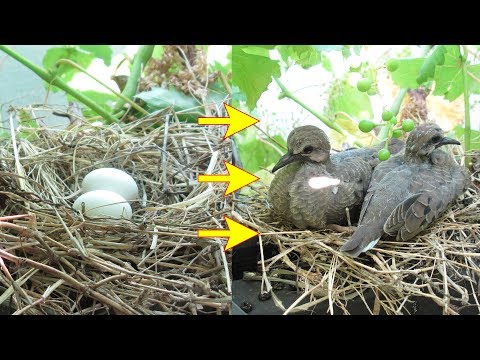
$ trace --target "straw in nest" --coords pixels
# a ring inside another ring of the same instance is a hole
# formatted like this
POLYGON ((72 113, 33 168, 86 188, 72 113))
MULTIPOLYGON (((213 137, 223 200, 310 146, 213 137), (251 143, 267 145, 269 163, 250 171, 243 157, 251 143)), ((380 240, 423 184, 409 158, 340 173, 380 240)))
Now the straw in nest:
POLYGON ((337 250, 350 238, 348 234, 325 231, 299 231, 284 225, 273 216, 267 200, 268 185, 262 184, 255 187, 255 195, 241 198, 235 208, 235 218, 260 232, 260 259, 258 272, 245 272, 243 280, 262 280, 261 292, 270 292, 275 305, 287 314, 303 311, 311 312, 322 307, 328 314, 349 314, 353 310, 348 304, 361 299, 370 314, 400 314, 413 313, 416 301, 420 299, 433 302, 443 314, 480 313, 480 198, 478 172, 472 187, 439 219, 411 242, 382 242, 359 258, 352 259, 337 250), (274 291, 288 284, 298 292, 298 298, 289 306, 285 306, 274 291), (264 258, 262 249, 267 243, 274 245, 278 253, 270 258, 264 258), (374 301, 367 301, 368 293, 373 294, 374 301))
POLYGON ((222 141, 222 129, 178 122, 174 113, 165 111, 130 124, 99 126, 81 123, 68 130, 22 129, 27 137, 4 140, 0 149, 0 216, 28 214, 27 218, 2 223, 0 235, 0 304, 6 312, 20 314, 229 314, 231 301, 230 260, 223 251, 223 240, 197 239, 197 228, 223 228, 223 215, 230 212, 231 204, 223 195, 223 185, 197 183, 197 174, 223 171, 223 160, 232 161, 229 140, 222 141), (140 188, 140 201, 131 203, 134 212, 132 220, 98 219, 85 218, 71 208, 82 179, 89 171, 102 167, 114 167, 125 171, 133 176, 140 188))

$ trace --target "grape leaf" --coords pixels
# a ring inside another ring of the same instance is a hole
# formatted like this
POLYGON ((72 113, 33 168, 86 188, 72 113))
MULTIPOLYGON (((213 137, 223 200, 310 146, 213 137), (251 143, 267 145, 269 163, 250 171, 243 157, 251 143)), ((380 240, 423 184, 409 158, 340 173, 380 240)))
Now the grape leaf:
MULTIPOLYGON (((470 130, 471 134, 471 143, 470 145, 472 150, 480 150, 480 131, 472 130, 473 129, 470 130)), ((456 138, 458 140, 462 142, 464 141, 464 134, 465 130, 462 126, 458 125, 456 125, 448 135, 450 137, 456 138)))
POLYGON ((419 74, 420 69, 425 61, 425 58, 414 58, 410 59, 398 59, 399 66, 395 71, 391 73, 392 79, 399 87, 403 88, 407 88, 414 89, 419 87, 419 84, 417 82, 417 74, 419 74))
POLYGON ((321 63, 325 70, 329 71, 330 73, 332 70, 332 66, 331 62, 329 58, 323 54, 322 55, 322 59, 321 63))
POLYGON ((349 57, 351 55, 351 51, 350 46, 343 46, 341 50, 343 58, 345 59, 349 57))
POLYGON ((469 91, 476 94, 480 94, 480 64, 476 64, 478 65, 468 65, 467 68, 467 76, 469 87, 469 91))
POLYGON ((362 45, 353 45, 352 47, 355 54, 358 56, 360 55, 362 47, 362 45))
POLYGON ((312 47, 318 51, 326 51, 324 52, 333 51, 341 51, 344 47, 344 45, 313 45, 312 47))
POLYGON ((274 48, 274 46, 270 46, 266 45, 267 46, 250 46, 243 48, 243 51, 247 54, 260 56, 270 58, 269 51, 274 48))
MULTIPOLYGON (((238 147, 242 164, 244 169, 252 173, 256 173, 263 168, 275 163, 280 159, 281 155, 273 146, 258 140, 257 137, 259 133, 257 129, 250 127, 236 134, 234 138, 238 147)), ((286 141, 278 135, 271 137, 286 148, 286 141)), ((283 151, 277 144, 273 143, 273 145, 283 151)))
POLYGON ((96 57, 103 60, 103 61, 106 66, 110 66, 112 57, 113 51, 111 47, 107 45, 80 45, 79 48, 84 51, 92 54, 96 57))
MULTIPOLYGON (((105 110, 111 112, 112 108, 114 105, 117 98, 116 96, 110 93, 99 92, 94 90, 86 90, 84 91, 80 91, 82 94, 90 99, 105 110)), ((82 106, 82 112, 85 117, 93 117, 98 115, 98 114, 86 106, 82 106)), ((67 94, 67 100, 70 102, 78 102, 78 100, 69 94, 67 94)))
MULTIPOLYGON (((118 97, 110 93, 99 92, 94 90, 87 90, 83 91, 79 91, 104 109, 111 112, 111 106, 113 106, 117 98, 118 97)), ((67 94, 67 100, 70 102, 77 102, 78 100, 69 94, 67 94)))
POLYGON ((344 135, 340 134, 335 131, 331 131, 330 136, 332 147, 340 150, 345 142, 353 144, 354 140, 358 140, 365 143, 371 143, 372 134, 361 132, 358 127, 358 123, 350 118, 363 119, 373 119, 373 113, 370 98, 366 93, 360 92, 346 81, 341 81, 334 85, 330 91, 329 100, 329 112, 328 117, 332 119, 345 131, 344 135))
MULTIPOLYGON (((464 86, 463 65, 461 58, 460 50, 459 46, 445 46, 446 50, 444 64, 436 68, 434 77, 435 83, 435 89, 432 95, 443 95, 447 100, 452 101, 459 97, 465 90, 464 86)), ((475 65, 466 65, 467 78, 466 81, 467 88, 469 92, 480 93, 480 64, 475 65)))
POLYGON ((196 109, 198 105, 197 101, 192 97, 186 95, 180 91, 174 88, 167 89, 158 87, 156 87, 151 90, 136 94, 135 97, 144 101, 147 106, 147 111, 151 112, 169 107, 173 107, 174 111, 183 113, 178 115, 181 120, 186 120, 192 122, 197 120, 198 116, 205 115, 196 109))
POLYGON ((435 69, 437 65, 443 65, 445 61, 445 57, 446 49, 444 45, 440 45, 435 47, 431 54, 426 58, 421 67, 419 71, 419 74, 416 80, 418 84, 422 84, 428 80, 432 80, 434 77, 435 69))
POLYGON ((352 86, 346 82, 341 82, 341 83, 334 85, 330 93, 329 104, 329 108, 332 112, 331 115, 334 116, 336 112, 344 112, 352 117, 362 119, 369 119, 373 118, 373 113, 369 96, 365 93, 358 91, 357 88, 352 86))
POLYGON ((267 57, 250 54, 243 50, 248 50, 249 46, 234 45, 232 51, 232 83, 237 86, 245 95, 247 99, 247 105, 250 110, 254 108, 258 100, 264 91, 265 91, 272 80, 272 76, 280 77, 280 68, 278 62, 267 57))
MULTIPOLYGON (((95 57, 94 53, 89 53, 82 51, 75 47, 67 46, 63 47, 57 47, 49 49, 46 53, 43 59, 43 65, 45 68, 55 72, 57 76, 61 78, 64 82, 69 82, 78 71, 77 69, 67 64, 61 64, 57 69, 55 65, 59 59, 68 59, 73 61, 82 67, 87 68, 95 57)), ((52 86, 52 91, 58 91, 59 89, 52 86)))
POLYGON ((308 68, 314 65, 321 63, 322 59, 320 50, 318 50, 316 46, 300 45, 281 45, 276 47, 285 62, 287 62, 289 57, 298 64, 304 68, 308 68))

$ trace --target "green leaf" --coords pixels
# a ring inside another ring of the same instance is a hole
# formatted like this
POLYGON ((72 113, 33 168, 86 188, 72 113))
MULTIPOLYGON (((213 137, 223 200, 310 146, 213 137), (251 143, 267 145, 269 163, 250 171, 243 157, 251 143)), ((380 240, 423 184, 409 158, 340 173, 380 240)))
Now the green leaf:
POLYGON ((30 128, 38 128, 39 126, 36 119, 32 118, 32 114, 24 110, 20 110, 18 114, 18 118, 19 124, 25 127, 30 128))
POLYGON ((365 93, 358 91, 357 88, 352 86, 344 80, 343 82, 335 84, 332 88, 329 99, 329 109, 332 113, 332 117, 336 112, 344 112, 352 117, 360 119, 369 119, 373 118, 373 113, 369 96, 365 93))
POLYGON ((351 51, 350 46, 343 46, 341 50, 342 54, 344 59, 348 58, 351 54, 351 51))
MULTIPOLYGON (((81 91, 81 93, 89 98, 106 111, 111 112, 117 98, 116 96, 110 93, 99 92, 92 90, 81 91)), ((87 107, 82 107, 82 112, 85 117, 93 117, 99 115, 87 107)), ((68 94, 67 95, 67 101, 78 102, 75 98, 68 94)))
POLYGON ((223 86, 224 85, 217 81, 209 86, 208 91, 206 98, 206 104, 214 104, 221 105, 227 99, 228 95, 223 87, 223 86))
POLYGON ((318 51, 321 52, 336 51, 340 51, 346 46, 342 45, 313 45, 312 47, 318 51))
POLYGON ((419 73, 420 69, 425 61, 425 58, 414 58, 412 59, 398 59, 399 67, 393 72, 391 74, 393 80, 399 87, 403 88, 407 88, 414 89, 420 86, 417 82, 417 76, 419 73))
POLYGON ((362 45, 353 45, 353 47, 352 47, 355 54, 358 56, 360 55, 362 47, 362 45))
POLYGON ((210 69, 213 71, 220 71, 225 75, 230 74, 228 73, 232 71, 232 51, 230 46, 230 49, 226 56, 226 57, 228 61, 224 64, 222 64, 217 61, 216 60, 213 64, 209 64, 210 69))
MULTIPOLYGON (((258 133, 257 129, 250 127, 235 135, 234 139, 238 147, 243 166, 244 169, 252 173, 256 173, 263 168, 267 167, 275 163, 280 159, 281 155, 275 148, 276 147, 283 151, 277 144, 273 143, 274 147, 273 146, 257 140, 258 133)), ((280 136, 275 134, 272 138, 286 148, 286 141, 280 136)))
POLYGON ((468 81, 469 91, 476 94, 480 94, 480 64, 476 64, 478 65, 468 65, 467 68, 467 77, 468 81))
POLYGON ((247 99, 247 105, 250 110, 255 107, 256 103, 264 91, 265 91, 272 80, 272 76, 280 77, 280 68, 278 62, 263 56, 254 55, 246 53, 244 50, 250 47, 237 45, 232 48, 232 83, 237 86, 245 95, 247 99))
MULTIPOLYGON (((443 95, 447 100, 452 101, 459 97, 465 91, 464 86, 464 80, 462 68, 463 64, 461 57, 459 46, 445 46, 447 51, 445 55, 445 63, 441 66, 437 66, 434 77, 435 83, 435 89, 432 95, 443 95)), ((480 93, 480 64, 476 65, 466 65, 467 77, 466 82, 469 92, 480 93)))
POLYGON ((164 50, 164 46, 160 45, 155 45, 155 46, 154 50, 152 54, 152 58, 159 60, 163 57, 164 50))
POLYGON ((446 49, 444 45, 440 45, 435 47, 431 54, 426 58, 421 67, 419 71, 419 74, 416 80, 418 84, 422 84, 428 80, 432 80, 434 77, 435 69, 437 65, 443 65, 445 61, 445 57, 446 49))
POLYGON ((308 68, 314 65, 316 65, 322 62, 322 58, 321 53, 317 48, 313 46, 303 45, 281 45, 276 47, 285 62, 287 62, 289 57, 298 64, 304 68, 308 68))
POLYGON ((171 107, 173 108, 175 112, 182 112, 182 114, 178 114, 180 119, 189 121, 196 122, 199 115, 205 115, 198 110, 199 106, 198 102, 192 97, 186 95, 180 91, 172 87, 168 89, 157 87, 151 90, 137 94, 135 97, 142 100, 146 103, 146 107, 147 111, 151 112, 171 107))
POLYGON ((78 47, 82 50, 92 54, 97 58, 102 59, 103 61, 106 66, 110 66, 113 52, 112 48, 108 45, 81 45, 78 47))
POLYGON ((20 110, 18 114, 18 119, 21 130, 18 135, 20 138, 32 140, 38 137, 36 130, 31 130, 39 128, 37 120, 33 118, 31 113, 24 110, 20 110))
POLYGON ((263 57, 270 58, 269 50, 274 49, 274 46, 249 46, 245 48, 243 48, 243 50, 246 54, 253 55, 261 56, 263 57))
POLYGON ((240 107, 240 103, 242 102, 246 102, 248 100, 247 99, 244 93, 239 90, 238 86, 233 85, 232 88, 232 106, 236 107, 236 108, 240 107))
POLYGON ((217 61, 213 62, 215 63, 209 65, 211 70, 214 71, 219 71, 226 75, 231 71, 231 62, 228 62, 228 63, 224 65, 220 63, 217 61))
MULTIPOLYGON (((472 130, 470 130, 471 136, 471 150, 480 150, 480 131, 472 130)), ((454 129, 447 135, 454 138, 455 138, 460 141, 464 141, 464 136, 465 130, 462 126, 458 125, 454 127, 454 129)))
POLYGON ((11 135, 10 137, 10 132, 4 130, 0 130, 0 139, 10 139, 11 135))
POLYGON ((359 119, 373 119, 373 113, 370 98, 366 93, 358 91, 356 87, 351 86, 346 80, 335 82, 330 91, 328 105, 328 117, 332 119, 345 131, 345 135, 341 135, 335 131, 331 131, 330 136, 332 147, 338 149, 342 148, 343 143, 347 142, 352 145, 356 139, 366 144, 371 143, 372 135, 369 133, 362 133, 358 127, 358 123, 350 118, 359 119))
MULTIPOLYGON (((58 60, 63 59, 68 59, 76 63, 86 69, 95 57, 94 53, 87 53, 78 49, 79 48, 68 46, 63 47, 57 47, 49 49, 46 53, 43 59, 43 66, 47 69, 53 72, 64 81, 68 83, 79 70, 67 64, 61 64, 58 68, 55 66, 58 60)), ((55 87, 51 87, 53 91, 58 91, 59 89, 55 87)))
POLYGON ((323 54, 322 55, 322 59, 321 63, 325 70, 329 71, 330 73, 332 70, 332 66, 331 62, 329 58, 323 54))

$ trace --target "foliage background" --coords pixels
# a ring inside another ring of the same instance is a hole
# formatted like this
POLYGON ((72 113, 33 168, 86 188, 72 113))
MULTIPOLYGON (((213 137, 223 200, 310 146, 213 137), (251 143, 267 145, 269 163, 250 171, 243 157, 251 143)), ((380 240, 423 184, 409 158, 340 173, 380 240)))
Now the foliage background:
MULTIPOLYGON (((370 144, 372 136, 358 131, 357 122, 365 118, 381 124, 381 112, 392 105, 400 87, 419 87, 416 79, 425 59, 419 59, 426 47, 405 45, 385 46, 332 45, 326 46, 273 46, 235 45, 233 49, 233 104, 261 119, 258 127, 276 140, 271 142, 262 132, 252 128, 245 133, 237 135, 241 155, 246 169, 258 174, 268 182, 272 175, 262 169, 271 168, 285 150, 280 145, 284 146, 287 135, 296 126, 310 124, 318 126, 325 130, 332 140, 332 146, 338 150, 352 146, 355 140, 360 139, 365 146, 370 144), (342 136, 325 125, 316 117, 300 105, 288 98, 279 98, 281 90, 272 77, 278 77, 288 90, 317 112, 337 122, 345 130, 346 136, 342 136), (376 94, 372 95, 358 91, 356 84, 363 76, 373 80, 376 94), (389 58, 398 58, 401 66, 391 74, 384 66, 389 58), (349 117, 337 114, 346 113, 349 117)), ((431 89, 426 99, 428 118, 438 123, 444 130, 449 131, 461 141, 463 134, 462 125, 465 117, 463 94, 459 89, 460 79, 455 56, 446 56, 444 65, 433 64, 429 72, 435 76, 428 77, 423 85, 431 89)), ((470 79, 470 103, 472 138, 472 148, 480 148, 478 136, 480 129, 479 84, 473 75, 470 79)), ((479 66, 479 46, 469 46, 469 68, 475 76, 479 66)))

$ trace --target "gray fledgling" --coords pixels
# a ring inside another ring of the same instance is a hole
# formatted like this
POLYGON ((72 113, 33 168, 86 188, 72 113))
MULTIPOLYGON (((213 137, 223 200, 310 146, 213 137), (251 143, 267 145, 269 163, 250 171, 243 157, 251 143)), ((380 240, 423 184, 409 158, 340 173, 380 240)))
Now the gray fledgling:
MULTIPOLYGON (((346 230, 341 225, 347 225, 347 207, 353 223, 357 219, 365 195, 368 188, 373 169, 379 162, 377 155, 378 150, 383 147, 383 143, 376 148, 353 149, 330 155, 330 145, 327 135, 320 129, 314 126, 301 126, 293 130, 289 135, 287 141, 288 151, 273 168, 272 172, 278 171, 270 186, 268 197, 274 212, 277 216, 301 229, 311 228, 316 229, 328 228, 339 231, 346 230)), ((400 151, 404 146, 403 142, 396 139, 389 148, 392 153, 400 151)))
POLYGON ((351 239, 339 249, 354 258, 375 246, 382 237, 392 237, 405 241, 409 240, 426 228, 444 212, 454 200, 466 190, 470 183, 470 173, 466 168, 457 164, 451 155, 438 148, 448 144, 461 145, 458 141, 445 137, 442 129, 435 124, 427 123, 419 126, 411 132, 407 140, 404 154, 399 154, 377 166, 373 173, 369 188, 363 204, 358 226, 351 239))

